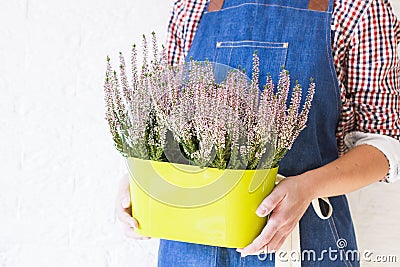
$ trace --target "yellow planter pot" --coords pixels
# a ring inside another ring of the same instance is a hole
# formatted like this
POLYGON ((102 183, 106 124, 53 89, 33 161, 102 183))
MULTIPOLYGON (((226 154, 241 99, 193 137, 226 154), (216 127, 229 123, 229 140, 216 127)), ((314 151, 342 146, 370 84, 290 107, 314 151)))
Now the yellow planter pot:
POLYGON ((266 218, 261 218, 256 215, 255 211, 264 198, 271 192, 275 184, 278 168, 262 170, 222 170, 162 162, 157 162, 132 158, 127 158, 127 163, 130 173, 130 187, 132 203, 132 215, 139 223, 138 233, 145 236, 210 245, 235 248, 242 248, 252 242, 266 224, 266 218))

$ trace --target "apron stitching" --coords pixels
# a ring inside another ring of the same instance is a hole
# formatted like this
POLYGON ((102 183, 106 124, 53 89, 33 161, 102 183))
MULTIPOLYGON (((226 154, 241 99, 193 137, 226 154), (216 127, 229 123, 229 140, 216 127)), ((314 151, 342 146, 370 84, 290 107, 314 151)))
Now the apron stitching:
POLYGON ((211 251, 213 252, 212 255, 213 259, 214 257, 214 261, 213 263, 212 261, 210 266, 212 267, 216 267, 217 265, 217 256, 218 252, 217 254, 218 247, 213 247, 215 248, 211 251))
POLYGON ((243 267, 245 266, 245 261, 246 257, 240 257, 240 266, 243 267))
MULTIPOLYGON (((334 227, 335 229, 335 233, 333 230, 331 220, 334 220, 332 219, 333 217, 332 215, 328 220, 329 225, 335 242, 336 245, 339 238, 339 235, 338 235, 336 227, 334 227), (335 234, 336 231, 336 236, 335 234)), ((344 265, 347 267, 348 267, 348 265, 346 261, 343 261, 344 265)))
POLYGON ((287 48, 286 50, 282 50, 281 55, 281 60, 282 60, 279 67, 284 67, 286 62, 287 52, 287 48))
MULTIPOLYGON (((331 218, 332 217, 328 218, 328 221, 327 219, 332 235, 335 242, 336 243, 337 243, 337 239, 333 230, 331 222, 331 218)), ((346 264, 345 264, 346 266, 348 265, 346 264)))
MULTIPOLYGON (((330 218, 332 218, 332 222, 336 232, 339 238, 341 237, 339 235, 337 229, 333 216, 330 218)), ((345 258, 345 261, 349 263, 351 267, 352 267, 352 263, 345 258)), ((341 248, 340 250, 344 252, 346 252, 345 249, 346 248, 341 248)))
MULTIPOLYGON (((334 220, 333 215, 328 219, 328 222, 335 240, 336 245, 340 237, 334 220), (332 228, 332 224, 336 233, 337 238, 336 240, 335 233, 334 235, 332 228)), ((326 38, 326 50, 328 58, 332 61, 333 59, 334 61, 333 56, 330 52, 331 46, 332 46, 331 41, 331 37, 332 33, 329 26, 329 30, 327 31, 326 38)), ((333 64, 329 64, 330 73, 335 85, 336 93, 337 96, 338 92, 340 97, 340 88, 337 87, 337 81, 335 81, 336 72, 333 72, 332 65, 333 64)), ((332 20, 330 16, 327 16, 325 25, 330 25, 331 27, 331 20, 332 20)), ((352 263, 345 258, 343 262, 347 267, 349 263, 351 267, 352 267, 352 263)), ((338 99, 336 96, 336 101, 337 113, 340 108, 338 105, 338 99)), ((342 251, 343 252, 345 252, 345 249, 338 249, 342 251)), ((331 2, 329 6, 330 7, 332 3, 331 2)), ((330 11, 331 8, 329 7, 329 11, 330 11)))
POLYGON ((212 61, 217 62, 218 62, 217 59, 217 52, 219 51, 218 48, 219 42, 216 42, 216 49, 214 49, 215 51, 214 50, 214 55, 212 61))
POLYGON ((230 48, 229 56, 228 59, 229 57, 228 61, 228 65, 230 65, 231 55, 232 55, 233 47, 230 48))
POLYGON ((273 7, 278 7, 292 9, 296 10, 313 12, 322 13, 333 13, 331 12, 325 11, 311 10, 303 8, 299 8, 287 6, 268 4, 250 3, 244 3, 242 4, 225 8, 220 10, 214 11, 205 11, 204 14, 219 12, 223 11, 240 7, 248 5, 268 6, 273 7))
MULTIPOLYGON (((240 43, 254 43, 267 44, 276 45, 274 44, 279 44, 283 46, 284 45, 288 43, 286 42, 270 42, 262 41, 246 40, 241 40, 237 41, 221 41, 221 43, 229 43, 233 44, 240 43)), ((275 47, 278 48, 284 48, 280 46, 281 47, 275 47)))
POLYGON ((220 48, 240 48, 244 47, 259 48, 278 49, 280 49, 284 50, 284 48, 282 47, 270 47, 272 46, 252 45, 225 45, 222 47, 217 47, 220 48))
MULTIPOLYGON (((336 98, 335 96, 336 104, 336 111, 337 113, 341 111, 340 110, 338 96, 338 94, 340 98, 340 88, 338 88, 337 83, 337 78, 335 78, 337 72, 332 69, 332 62, 330 62, 329 65, 330 72, 332 80, 335 86, 335 92, 336 98)), ((332 46, 330 36, 331 38, 330 28, 329 26, 329 31, 327 31, 326 38, 326 49, 327 55, 329 60, 332 61, 334 60, 332 55, 330 52, 330 47, 328 46, 332 46)), ((326 25, 330 25, 329 17, 327 15, 326 21, 326 25)))
POLYGON ((331 216, 332 225, 333 225, 336 235, 337 238, 340 239, 340 236, 339 235, 336 227, 333 220, 333 216, 331 216))

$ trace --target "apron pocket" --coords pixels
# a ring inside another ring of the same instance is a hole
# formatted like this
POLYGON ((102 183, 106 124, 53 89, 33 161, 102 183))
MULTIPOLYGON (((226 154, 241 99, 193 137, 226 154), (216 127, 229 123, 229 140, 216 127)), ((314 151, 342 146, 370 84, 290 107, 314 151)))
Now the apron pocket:
POLYGON ((285 66, 288 49, 289 44, 284 42, 273 42, 251 41, 216 41, 216 51, 215 60, 216 62, 228 65, 234 68, 240 67, 245 70, 249 78, 252 71, 253 53, 257 51, 260 61, 260 85, 263 86, 266 80, 266 76, 270 73, 275 82, 279 76, 278 76, 283 66, 285 66))

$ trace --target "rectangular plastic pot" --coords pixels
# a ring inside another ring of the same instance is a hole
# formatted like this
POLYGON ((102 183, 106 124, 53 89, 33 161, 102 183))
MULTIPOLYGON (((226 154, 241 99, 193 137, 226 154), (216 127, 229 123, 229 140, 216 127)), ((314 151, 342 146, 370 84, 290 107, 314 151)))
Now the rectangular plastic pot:
POLYGON ((223 170, 163 162, 157 162, 132 158, 126 158, 130 174, 130 188, 132 204, 132 214, 139 224, 138 233, 145 236, 217 246, 235 248, 242 248, 252 242, 259 234, 266 223, 267 219, 258 217, 255 212, 260 203, 272 190, 275 184, 278 168, 258 170, 223 170))

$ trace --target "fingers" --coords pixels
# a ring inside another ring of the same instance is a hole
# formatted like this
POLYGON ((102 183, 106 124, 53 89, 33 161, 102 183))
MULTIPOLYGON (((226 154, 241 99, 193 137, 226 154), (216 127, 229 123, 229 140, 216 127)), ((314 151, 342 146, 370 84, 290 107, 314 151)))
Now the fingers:
POLYGON ((133 228, 132 228, 127 225, 123 225, 123 230, 126 237, 139 240, 147 240, 151 238, 149 237, 143 236, 136 233, 133 228))
POLYGON ((129 178, 127 174, 122 177, 120 183, 117 197, 116 206, 116 210, 118 218, 121 222, 126 224, 130 226, 131 227, 137 228, 138 224, 136 220, 131 216, 131 203, 130 199, 129 182, 129 178))
POLYGON ((266 246, 268 247, 268 251, 277 251, 282 245, 286 238, 291 232, 296 224, 292 225, 286 217, 281 214, 276 213, 272 213, 271 217, 266 225, 263 229, 259 236, 256 237, 251 244, 241 250, 242 256, 250 255, 262 250, 266 246))
POLYGON ((138 228, 138 224, 136 220, 132 217, 130 212, 131 210, 129 207, 128 209, 122 208, 122 204, 120 208, 117 208, 117 215, 119 220, 124 224, 128 225, 129 227, 138 228))
POLYGON ((269 196, 266 197, 259 206, 256 211, 258 216, 264 216, 271 214, 268 222, 261 232, 260 235, 255 238, 252 243, 242 249, 238 249, 237 251, 242 253, 242 256, 250 255, 259 252, 266 246, 270 252, 280 249, 286 238, 297 224, 309 205, 308 200, 302 201, 301 194, 302 193, 297 185, 296 180, 291 180, 287 178, 276 186, 269 196))
POLYGON ((123 229, 125 236, 130 238, 137 239, 141 240, 150 239, 149 237, 141 236, 133 230, 138 228, 138 223, 132 216, 132 211, 130 195, 129 182, 129 175, 125 174, 120 181, 117 198, 116 203, 116 213, 119 220, 122 224, 123 229))
POLYGON ((240 252, 242 257, 249 255, 255 255, 259 254, 263 252, 266 253, 270 253, 278 251, 282 246, 287 237, 290 233, 291 232, 287 233, 286 231, 278 231, 271 239, 269 242, 264 241, 268 239, 268 237, 261 235, 254 240, 251 244, 246 247, 242 249, 237 249, 238 252, 240 252))
POLYGON ((122 223, 122 225, 125 236, 135 239, 144 240, 150 239, 150 237, 146 237, 139 234, 133 230, 138 228, 138 223, 131 215, 131 208, 126 209, 122 208, 122 204, 120 208, 116 210, 118 210, 117 212, 118 218, 122 223))
POLYGON ((278 225, 272 221, 270 220, 264 228, 260 234, 260 235, 255 238, 251 244, 242 249, 239 249, 236 251, 241 252, 242 256, 244 256, 252 254, 257 252, 263 249, 265 245, 269 243, 270 241, 274 236, 278 229, 278 225))
POLYGON ((125 174, 121 179, 119 183, 118 193, 117 195, 116 204, 117 210, 121 207, 126 209, 130 207, 130 195, 129 182, 129 178, 128 174, 125 174))
POLYGON ((296 222, 292 222, 294 223, 287 223, 283 225, 282 226, 276 233, 273 238, 272 238, 268 244, 268 249, 271 251, 277 251, 280 249, 287 238, 292 232, 293 230, 296 226, 296 222))
POLYGON ((117 198, 117 202, 122 203, 123 207, 126 208, 130 207, 130 197, 129 178, 129 174, 125 173, 127 174, 124 174, 120 181, 119 186, 117 198))
POLYGON ((267 245, 268 252, 275 252, 279 250, 286 239, 289 233, 286 233, 286 231, 278 231, 267 245))
POLYGON ((285 236, 282 236, 280 240, 275 244, 272 244, 272 241, 270 246, 269 244, 268 246, 268 250, 271 251, 278 251, 282 246, 286 239, 287 239, 288 235, 283 235, 285 236))
POLYGON ((127 209, 131 208, 131 205, 130 196, 122 196, 121 205, 122 208, 127 209))
MULTIPOLYGON (((242 256, 249 255, 257 252, 262 250, 266 244, 270 242, 281 227, 284 221, 278 219, 283 217, 276 216, 272 215, 268 222, 258 237, 255 238, 251 244, 242 249, 238 249, 237 251, 242 253, 242 256)), ((280 190, 278 185, 262 202, 256 210, 256 214, 261 217, 265 216, 272 212, 280 203, 285 197, 285 193, 280 190)))

